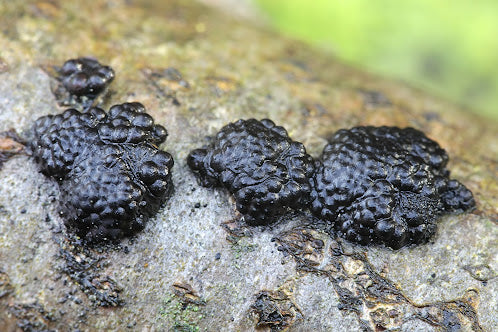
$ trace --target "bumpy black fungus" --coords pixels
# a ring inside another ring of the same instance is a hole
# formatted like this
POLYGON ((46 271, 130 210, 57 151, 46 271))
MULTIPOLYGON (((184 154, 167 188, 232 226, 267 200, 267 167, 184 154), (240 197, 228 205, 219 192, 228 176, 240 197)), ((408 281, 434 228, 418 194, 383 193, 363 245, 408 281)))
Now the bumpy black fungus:
POLYGON ((171 170, 173 163, 171 155, 158 149, 157 145, 165 141, 168 132, 163 126, 155 124, 153 118, 146 113, 143 105, 135 102, 112 106, 108 114, 99 108, 91 108, 82 113, 71 108, 61 114, 45 116, 38 119, 32 127, 33 138, 29 144, 31 152, 44 174, 58 180, 61 190, 61 213, 64 217, 66 226, 90 242, 97 242, 105 239, 114 240, 133 234, 142 229, 148 218, 156 212, 172 191, 171 170))
POLYGON ((258 225, 269 224, 275 221, 276 217, 290 208, 299 209, 309 202, 309 195, 311 190, 310 181, 314 168, 312 158, 307 154, 303 144, 291 140, 283 127, 277 126, 270 120, 260 120, 250 119, 237 121, 222 128, 210 146, 206 148, 193 150, 189 155, 187 160, 188 164, 203 186, 211 187, 216 186, 222 186, 228 189, 235 197, 237 209, 243 214, 246 222, 252 225, 258 225))
POLYGON ((111 83, 114 78, 114 72, 111 67, 102 65, 96 60, 91 58, 83 57, 82 58, 72 59, 65 62, 59 70, 59 78, 67 91, 72 95, 79 97, 85 96, 91 99, 95 98, 99 94, 104 91, 107 86, 111 83))
POLYGON ((401 129, 396 127, 374 127, 369 126, 339 130, 324 149, 321 160, 317 162, 312 195, 312 210, 317 217, 331 222, 338 233, 349 240, 362 244, 376 243, 395 248, 426 242, 436 230, 436 218, 446 212, 459 212, 472 208, 475 204, 472 194, 466 187, 457 181, 449 179, 449 172, 446 168, 448 157, 445 151, 435 142, 426 137, 422 132, 412 128, 401 129))

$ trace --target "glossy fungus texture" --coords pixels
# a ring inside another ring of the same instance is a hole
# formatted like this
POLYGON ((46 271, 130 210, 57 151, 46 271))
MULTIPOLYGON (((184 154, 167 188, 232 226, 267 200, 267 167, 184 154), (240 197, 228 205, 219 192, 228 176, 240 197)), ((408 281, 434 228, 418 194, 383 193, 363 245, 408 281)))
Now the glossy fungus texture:
POLYGON ((458 181, 449 179, 449 172, 446 168, 448 157, 445 151, 435 142, 428 138, 421 132, 412 128, 401 129, 396 127, 375 127, 368 126, 339 130, 325 148, 320 159, 316 164, 312 196, 312 211, 318 218, 331 222, 337 232, 348 240, 362 244, 376 243, 395 248, 426 242, 436 230, 436 218, 446 212, 460 212, 474 207, 475 203, 471 192, 458 181))
POLYGON ((300 209, 309 202, 309 196, 311 189, 310 182, 314 168, 313 159, 307 154, 303 144, 290 139, 285 129, 266 119, 260 121, 252 119, 231 123, 221 129, 210 146, 192 151, 187 158, 188 165, 198 178, 201 184, 208 187, 222 186, 235 196, 237 209, 242 213, 246 222, 252 225, 260 225, 269 224, 275 221, 277 216, 290 209, 300 209))
POLYGON ((65 88, 70 94, 78 97, 85 96, 90 98, 94 98, 99 94, 104 91, 107 86, 111 83, 114 78, 114 72, 111 67, 102 65, 96 60, 91 58, 83 57, 82 58, 72 59, 65 62, 59 70, 59 78, 65 88))
POLYGON ((32 127, 32 139, 29 144, 31 152, 43 173, 58 180, 61 191, 61 213, 68 228, 90 242, 99 242, 107 239, 112 241, 135 233, 143 228, 146 220, 156 212, 172 191, 171 170, 173 163, 171 155, 158 149, 157 145, 165 141, 167 134, 166 129, 160 125, 154 124, 153 118, 146 113, 143 105, 135 102, 112 106, 108 114, 99 108, 91 108, 82 113, 71 108, 61 114, 44 116, 38 119, 32 127))

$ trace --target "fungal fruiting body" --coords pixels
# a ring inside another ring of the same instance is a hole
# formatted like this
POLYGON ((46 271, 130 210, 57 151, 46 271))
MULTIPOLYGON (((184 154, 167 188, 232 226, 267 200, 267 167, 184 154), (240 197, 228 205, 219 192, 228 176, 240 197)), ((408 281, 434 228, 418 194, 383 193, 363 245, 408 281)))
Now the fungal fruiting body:
POLYGON ((219 131, 211 145, 205 148, 193 150, 187 158, 188 165, 195 174, 202 185, 207 187, 222 186, 234 195, 237 209, 244 217, 245 222, 251 225, 265 225, 274 222, 277 217, 289 209, 300 209, 309 202, 311 189, 311 180, 314 169, 313 159, 307 154, 303 144, 290 139, 286 130, 267 119, 259 121, 254 119, 248 119, 228 124, 219 131))
POLYGON ((102 65, 96 60, 88 57, 80 57, 82 58, 73 59, 66 61, 60 69, 59 67, 59 77, 65 89, 72 95, 78 97, 85 96, 92 99, 105 90, 107 86, 111 83, 114 78, 114 72, 111 67, 102 65))
POLYGON ((381 127, 366 126, 339 130, 325 147, 321 156, 317 162, 312 194, 312 211, 319 218, 330 222, 339 235, 351 241, 363 244, 382 244, 396 249, 408 245, 426 242, 435 232, 437 217, 446 212, 460 212, 474 207, 475 203, 471 192, 458 181, 449 179, 449 172, 446 168, 448 156, 440 146, 421 132, 413 128, 381 127))
POLYGON ((57 180, 61 189, 60 210, 66 226, 78 235, 90 242, 111 241, 131 235, 144 228, 146 220, 155 213, 172 192, 171 169, 173 165, 173 160, 170 154, 158 149, 157 145, 165 141, 168 133, 163 126, 155 124, 153 119, 146 111, 142 104, 135 102, 112 106, 108 114, 99 108, 90 108, 83 112, 72 109, 68 109, 61 114, 44 116, 35 121, 31 131, 33 137, 29 144, 31 152, 40 167, 42 173, 57 180))
POLYGON ((315 161, 307 154, 303 145, 290 139, 285 129, 268 120, 259 121, 252 119, 238 121, 221 128, 210 146, 192 151, 187 158, 188 165, 204 187, 223 186, 234 195, 237 209, 241 212, 246 222, 251 225, 265 225, 274 222, 278 216, 291 209, 304 209, 309 207, 314 216, 330 225, 332 230, 351 241, 362 244, 382 244, 396 249, 412 244, 424 243, 435 233, 437 217, 448 212, 461 212, 476 206, 472 193, 458 181, 449 179, 449 172, 446 168, 449 156, 438 144, 416 129, 391 127, 359 127, 339 130, 325 148, 320 158, 315 161))

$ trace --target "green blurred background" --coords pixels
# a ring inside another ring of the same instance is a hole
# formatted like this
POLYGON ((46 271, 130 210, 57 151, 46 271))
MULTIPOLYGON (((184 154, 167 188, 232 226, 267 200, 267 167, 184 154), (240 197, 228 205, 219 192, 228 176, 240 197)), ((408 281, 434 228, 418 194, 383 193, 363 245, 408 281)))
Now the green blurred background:
POLYGON ((331 51, 338 57, 351 64, 385 76, 403 80, 432 93, 446 98, 464 106, 470 110, 498 120, 498 0, 405 0, 256 0, 260 6, 277 28, 291 36, 307 41, 331 51))

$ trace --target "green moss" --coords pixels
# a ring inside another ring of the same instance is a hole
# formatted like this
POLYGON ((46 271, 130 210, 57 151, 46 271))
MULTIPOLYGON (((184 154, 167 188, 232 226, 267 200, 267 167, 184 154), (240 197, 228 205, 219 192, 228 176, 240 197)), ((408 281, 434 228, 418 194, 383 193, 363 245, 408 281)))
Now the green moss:
POLYGON ((165 297, 158 312, 158 325, 163 328, 170 327, 170 331, 193 332, 202 331, 198 325, 199 320, 203 319, 205 315, 198 313, 201 309, 198 305, 181 302, 176 296, 170 295, 165 297))
POLYGON ((257 246, 256 244, 249 243, 246 238, 242 238, 237 242, 233 244, 232 243, 231 249, 234 255, 234 258, 237 259, 241 258, 244 253, 252 252, 256 250, 257 246))

